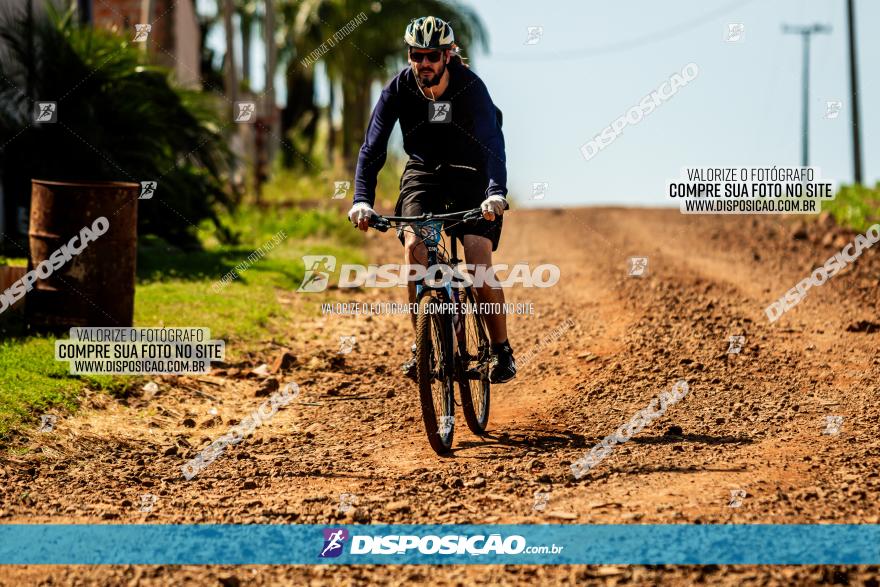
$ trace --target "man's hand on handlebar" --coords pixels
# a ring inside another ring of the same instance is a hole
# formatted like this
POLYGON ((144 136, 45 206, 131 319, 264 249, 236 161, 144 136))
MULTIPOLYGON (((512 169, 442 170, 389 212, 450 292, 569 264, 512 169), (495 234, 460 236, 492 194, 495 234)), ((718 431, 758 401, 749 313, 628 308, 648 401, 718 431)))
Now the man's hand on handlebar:
POLYGON ((481 207, 483 218, 489 221, 494 221, 496 215, 500 217, 505 209, 509 208, 506 198, 499 195, 491 195, 482 202, 481 207))
POLYGON ((359 202, 353 206, 349 213, 349 218, 356 227, 364 231, 371 227, 384 233, 393 227, 393 221, 401 224, 423 222, 433 218, 440 221, 456 221, 468 223, 476 221, 483 217, 483 213, 480 208, 456 212, 436 214, 427 213, 417 216, 400 217, 396 216, 382 216, 378 214, 365 202, 359 202))
POLYGON ((356 227, 365 232, 368 230, 370 218, 377 214, 367 202, 359 202, 354 204, 349 212, 348 216, 350 220, 356 227))

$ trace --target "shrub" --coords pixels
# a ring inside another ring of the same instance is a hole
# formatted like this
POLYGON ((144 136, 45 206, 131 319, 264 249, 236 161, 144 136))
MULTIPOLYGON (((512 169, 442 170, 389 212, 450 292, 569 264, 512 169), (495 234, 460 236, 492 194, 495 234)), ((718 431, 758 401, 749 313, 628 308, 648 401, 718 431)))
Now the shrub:
POLYGON ((11 10, 0 24, 0 41, 8 53, 0 61, 0 145, 6 193, 27 208, 30 197, 30 179, 37 178, 62 181, 91 180, 139 181, 158 180, 155 198, 139 201, 139 233, 153 233, 179 245, 196 245, 195 226, 206 217, 217 222, 217 205, 232 208, 239 195, 227 189, 234 158, 225 140, 214 96, 173 86, 168 69, 149 64, 142 50, 117 34, 78 25, 70 13, 52 13, 35 21, 30 36, 23 11, 11 10), (33 112, 36 101, 57 101, 58 123, 33 124, 33 112))

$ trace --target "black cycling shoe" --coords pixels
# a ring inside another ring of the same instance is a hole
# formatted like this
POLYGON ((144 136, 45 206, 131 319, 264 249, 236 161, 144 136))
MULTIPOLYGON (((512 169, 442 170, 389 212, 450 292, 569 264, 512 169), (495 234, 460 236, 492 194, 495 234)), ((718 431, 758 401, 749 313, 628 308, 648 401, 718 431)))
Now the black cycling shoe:
POLYGON ((512 349, 507 340, 503 343, 492 345, 491 354, 490 371, 489 378, 491 383, 504 383, 510 381, 516 376, 517 371, 512 349))
POLYGON ((411 348, 411 357, 409 360, 402 364, 402 369, 405 377, 417 382, 416 349, 416 345, 414 343, 411 348))

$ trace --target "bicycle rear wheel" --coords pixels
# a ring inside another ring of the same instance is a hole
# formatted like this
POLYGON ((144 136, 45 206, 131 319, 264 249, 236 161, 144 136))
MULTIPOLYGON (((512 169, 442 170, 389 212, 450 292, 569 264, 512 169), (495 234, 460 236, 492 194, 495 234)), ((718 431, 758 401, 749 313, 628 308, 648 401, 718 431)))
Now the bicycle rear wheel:
POLYGON ((424 424, 430 445, 439 454, 445 453, 451 448, 454 430, 454 370, 451 325, 451 315, 438 313, 440 301, 432 295, 426 294, 419 299, 416 329, 416 358, 417 376, 424 424))
MULTIPOLYGON (((474 311, 460 316, 464 322, 464 336, 457 341, 459 346, 458 361, 458 379, 462 408, 468 428, 475 434, 481 435, 485 433, 489 419, 490 397, 489 367, 490 363, 490 345, 483 317, 474 311)), ((465 288, 465 300, 472 308, 476 307, 472 288, 465 288)))

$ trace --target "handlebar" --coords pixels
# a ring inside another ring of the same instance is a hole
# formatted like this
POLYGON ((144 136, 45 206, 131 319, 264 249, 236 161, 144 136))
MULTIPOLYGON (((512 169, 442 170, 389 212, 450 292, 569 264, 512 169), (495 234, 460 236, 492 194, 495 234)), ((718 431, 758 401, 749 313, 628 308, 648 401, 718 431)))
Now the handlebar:
POLYGON ((470 210, 441 214, 428 213, 416 216, 388 216, 374 215, 369 218, 369 226, 381 232, 385 232, 392 227, 392 222, 399 224, 410 224, 432 220, 459 220, 466 222, 477 220, 482 217, 482 212, 480 208, 475 208, 470 210))

